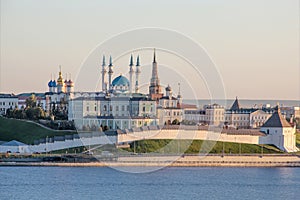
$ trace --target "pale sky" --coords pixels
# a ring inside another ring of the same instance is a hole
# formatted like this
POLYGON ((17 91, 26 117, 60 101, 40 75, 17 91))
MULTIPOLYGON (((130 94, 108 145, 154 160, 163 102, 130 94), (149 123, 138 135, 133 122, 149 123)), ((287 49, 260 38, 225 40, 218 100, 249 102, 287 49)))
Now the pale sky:
MULTIPOLYGON (((58 66, 62 64, 63 74, 72 74, 72 78, 77 76, 83 63, 93 49, 111 37, 125 31, 146 27, 155 27, 176 31, 194 40, 205 49, 216 66, 222 78, 227 98, 260 99, 285 99, 300 100, 299 39, 299 0, 194 0, 176 1, 172 0, 158 1, 153 0, 145 1, 133 0, 129 1, 55 0, 1 0, 1 41, 0 93, 43 92, 48 91, 47 84, 52 74, 58 75, 58 66)), ((180 62, 168 57, 165 53, 158 51, 158 64, 163 65, 159 70, 162 85, 171 84, 177 93, 177 84, 183 76, 179 69, 179 76, 167 74, 168 70, 180 62)), ((115 76, 128 71, 128 58, 118 60, 119 69, 115 69, 115 76)), ((152 51, 140 52, 142 64, 151 66, 152 51)), ((199 80, 199 88, 193 88, 201 90, 197 98, 211 98, 203 85, 203 80, 199 80)), ((96 85, 75 86, 75 90, 83 89, 92 91, 102 86, 96 85)), ((142 73, 143 82, 148 82, 150 78, 150 68, 146 68, 142 73)), ((95 70, 95 74, 100 74, 100 69, 102 53, 108 56, 110 52, 99 52, 99 71, 95 70)), ((191 91, 181 89, 185 98, 192 98, 191 91)))

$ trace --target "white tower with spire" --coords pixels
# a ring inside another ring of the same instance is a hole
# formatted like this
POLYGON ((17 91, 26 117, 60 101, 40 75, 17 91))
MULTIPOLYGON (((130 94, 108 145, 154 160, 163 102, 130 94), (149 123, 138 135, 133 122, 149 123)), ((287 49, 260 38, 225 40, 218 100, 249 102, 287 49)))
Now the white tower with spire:
POLYGON ((135 93, 138 93, 139 91, 139 76, 141 72, 140 67, 139 55, 137 56, 136 69, 136 73, 135 71, 136 76, 135 89, 135 93))
POLYGON ((102 72, 102 91, 105 92, 106 91, 105 76, 107 72, 106 69, 105 56, 103 55, 102 65, 102 69, 101 74, 102 72))
POLYGON ((129 67, 129 83, 130 81, 129 88, 129 92, 132 93, 133 85, 133 72, 134 74, 133 65, 134 67, 133 60, 133 55, 131 54, 130 62, 129 67))
POLYGON ((109 86, 109 90, 112 90, 113 89, 112 85, 112 81, 113 69, 112 58, 110 55, 109 67, 108 65, 109 69, 108 74, 108 80, 109 78, 108 82, 109 86))
POLYGON ((178 93, 177 97, 178 101, 177 106, 178 107, 180 108, 182 104, 182 99, 181 90, 181 86, 179 82, 178 84, 178 93))
POLYGON ((155 49, 154 48, 154 53, 152 67, 152 76, 150 82, 149 90, 149 94, 151 98, 151 99, 156 100, 162 97, 163 96, 162 91, 160 84, 160 81, 158 75, 158 69, 156 59, 155 49))

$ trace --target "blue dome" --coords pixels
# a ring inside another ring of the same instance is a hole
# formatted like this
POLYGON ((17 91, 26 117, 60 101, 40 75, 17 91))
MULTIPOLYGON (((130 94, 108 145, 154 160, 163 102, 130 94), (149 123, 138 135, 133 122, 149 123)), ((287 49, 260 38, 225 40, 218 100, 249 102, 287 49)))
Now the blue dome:
POLYGON ((48 87, 53 87, 53 81, 51 79, 48 83, 48 87))
POLYGON ((52 87, 57 87, 56 81, 54 81, 56 80, 52 81, 52 87))
POLYGON ((117 77, 112 81, 112 85, 115 86, 123 85, 124 86, 129 86, 129 84, 130 84, 128 79, 125 77, 121 75, 117 77))

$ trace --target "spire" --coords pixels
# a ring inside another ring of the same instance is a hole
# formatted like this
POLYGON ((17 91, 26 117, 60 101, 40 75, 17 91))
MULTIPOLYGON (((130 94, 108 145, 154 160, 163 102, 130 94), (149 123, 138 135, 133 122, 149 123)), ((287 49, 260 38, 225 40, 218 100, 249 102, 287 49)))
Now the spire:
POLYGON ((238 99, 238 97, 236 97, 236 99, 233 104, 230 110, 231 110, 235 111, 240 109, 240 105, 238 99))
POLYGON ((109 81, 108 79, 109 89, 110 90, 112 90, 112 78, 113 70, 112 57, 110 56, 109 64, 108 77, 109 81))
POLYGON ((178 85, 178 98, 181 98, 181 86, 179 82, 178 85))
POLYGON ((112 57, 110 55, 109 66, 113 66, 112 61, 112 57))
POLYGON ((139 75, 141 72, 139 68, 140 64, 139 55, 137 56, 136 67, 136 73, 135 71, 136 76, 135 91, 135 93, 138 93, 139 91, 139 75))
POLYGON ((153 63, 156 63, 156 56, 155 47, 154 50, 154 54, 153 59, 153 63))
POLYGON ((138 54, 137 59, 136 66, 140 66, 140 63, 139 56, 138 54))
POLYGON ((156 100, 162 97, 163 94, 161 90, 160 82, 158 74, 158 68, 156 60, 156 56, 155 49, 154 50, 154 54, 152 66, 152 75, 150 81, 149 92, 149 96, 150 94, 151 99, 156 100))
POLYGON ((134 66, 133 61, 133 55, 131 53, 130 64, 129 66, 134 66))
POLYGON ((105 59, 105 55, 103 55, 102 66, 106 66, 105 59))

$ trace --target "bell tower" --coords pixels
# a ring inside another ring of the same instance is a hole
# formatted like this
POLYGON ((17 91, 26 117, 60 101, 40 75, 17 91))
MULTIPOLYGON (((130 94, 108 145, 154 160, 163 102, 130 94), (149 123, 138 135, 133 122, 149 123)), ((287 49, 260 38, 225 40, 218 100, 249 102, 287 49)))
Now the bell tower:
POLYGON ((155 50, 154 48, 154 53, 152 67, 152 76, 150 82, 149 91, 149 95, 151 99, 156 100, 160 99, 163 95, 162 90, 160 83, 160 81, 158 75, 158 68, 156 60, 156 55, 155 50))

